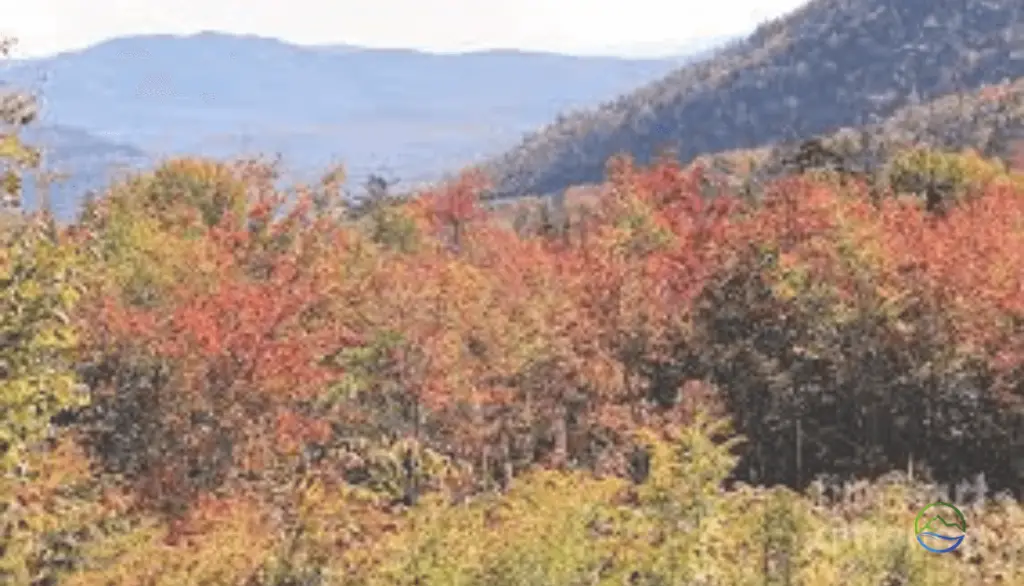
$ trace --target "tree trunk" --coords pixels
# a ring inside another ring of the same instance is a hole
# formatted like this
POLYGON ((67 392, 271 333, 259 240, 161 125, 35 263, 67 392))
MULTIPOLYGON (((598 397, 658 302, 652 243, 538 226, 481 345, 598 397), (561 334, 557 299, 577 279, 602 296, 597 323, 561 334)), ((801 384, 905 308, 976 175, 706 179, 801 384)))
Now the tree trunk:
POLYGON ((565 466, 568 460, 568 431, 567 412, 564 405, 559 405, 556 410, 554 422, 554 463, 556 467, 561 467, 565 466))
POLYGON ((502 457, 503 461, 501 473, 500 485, 501 491, 507 491, 511 486, 513 478, 512 449, 511 451, 511 437, 508 431, 503 432, 502 449, 502 457))

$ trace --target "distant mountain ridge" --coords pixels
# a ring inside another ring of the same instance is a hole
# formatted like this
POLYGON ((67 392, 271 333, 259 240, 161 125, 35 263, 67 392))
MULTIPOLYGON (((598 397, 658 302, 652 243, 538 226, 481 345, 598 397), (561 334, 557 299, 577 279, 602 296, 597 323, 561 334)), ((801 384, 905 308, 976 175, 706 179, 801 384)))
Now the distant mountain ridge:
MULTIPOLYGON (((52 210, 57 217, 65 220, 73 217, 85 192, 102 190, 119 173, 142 168, 152 163, 154 159, 146 152, 132 145, 105 139, 78 128, 55 124, 43 124, 26 127, 21 133, 23 140, 43 151, 43 170, 53 175, 55 180, 48 188, 52 210)), ((35 209, 40 205, 38 187, 34 178, 30 175, 26 180, 23 205, 28 209, 35 209)))
POLYGON ((23 138, 30 143, 40 146, 44 149, 48 164, 60 164, 80 160, 87 157, 94 157, 102 159, 115 158, 134 159, 147 158, 146 152, 130 144, 107 140, 78 128, 60 124, 30 125, 22 131, 23 138))
POLYGON ((1024 4, 1016 0, 990 0, 969 3, 959 0, 814 0, 800 9, 760 27, 751 37, 729 45, 708 59, 682 67, 662 79, 595 108, 573 112, 529 135, 516 147, 486 163, 496 180, 498 196, 556 192, 568 186, 599 181, 608 158, 623 151, 645 162, 664 149, 673 150, 686 162, 701 154, 748 148, 830 132, 845 126, 859 126, 879 122, 905 105, 1024 76, 1024 4))
POLYGON ((642 59, 573 56, 505 50, 458 54, 437 54, 401 49, 369 49, 342 45, 319 47, 297 46, 275 39, 207 32, 189 36, 153 35, 114 39, 88 48, 39 59, 16 61, 0 71, 0 80, 38 92, 43 97, 43 123, 69 126, 116 143, 131 145, 154 156, 185 154, 225 157, 241 154, 283 154, 285 166, 299 172, 314 172, 341 160, 357 179, 375 171, 409 181, 435 178, 511 146, 523 133, 568 109, 597 103, 659 77, 678 66, 680 58, 642 59))

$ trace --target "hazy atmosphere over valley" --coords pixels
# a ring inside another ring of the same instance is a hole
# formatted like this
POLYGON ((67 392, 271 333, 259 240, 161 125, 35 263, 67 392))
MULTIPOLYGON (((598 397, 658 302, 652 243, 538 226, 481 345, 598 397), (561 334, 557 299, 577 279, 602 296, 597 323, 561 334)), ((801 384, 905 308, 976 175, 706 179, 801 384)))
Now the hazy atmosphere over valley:
POLYGON ((311 2, 300 7, 268 2, 183 3, 171 15, 111 0, 106 3, 46 2, 17 7, 5 31, 19 38, 13 61, 5 65, 0 77, 44 97, 40 141, 50 148, 51 167, 68 175, 55 203, 62 218, 77 207, 76 193, 101 186, 121 169, 144 166, 167 155, 190 153, 219 157, 257 154, 282 156, 285 169, 302 179, 332 163, 344 162, 354 182, 376 174, 411 185, 434 179, 509 149, 525 134, 569 111, 597 105, 667 74, 683 62, 752 29, 758 21, 795 5, 792 0, 757 3, 746 1, 696 15, 659 1, 626 13, 612 5, 538 3, 512 8, 500 3, 453 1, 434 6, 396 1, 372 4, 311 2), (639 15, 668 7, 678 24, 664 26, 639 15))

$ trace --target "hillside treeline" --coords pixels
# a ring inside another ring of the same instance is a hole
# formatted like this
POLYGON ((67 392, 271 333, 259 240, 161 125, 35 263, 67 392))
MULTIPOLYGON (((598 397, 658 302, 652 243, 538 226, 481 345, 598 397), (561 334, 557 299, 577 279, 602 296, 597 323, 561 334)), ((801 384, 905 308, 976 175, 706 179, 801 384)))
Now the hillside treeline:
POLYGON ((70 226, 13 212, 4 224, 0 263, 0 582, 7 584, 413 585, 752 584, 1016 584, 1024 574, 1021 544, 1024 450, 1021 372, 1024 356, 1024 178, 993 159, 918 150, 886 163, 901 179, 884 193, 835 170, 805 169, 766 183, 757 199, 731 193, 703 172, 666 160, 645 169, 617 159, 587 213, 506 219, 479 204, 487 185, 473 172, 404 202, 378 196, 351 210, 332 180, 281 192, 271 165, 179 159, 110 187, 70 226), (934 556, 916 545, 911 527, 918 508, 944 491, 967 512, 970 534, 956 555, 934 556), (942 171, 944 206, 929 206, 929 180, 942 171), (970 495, 957 483, 983 478, 970 495))
MULTIPOLYGON (((972 107, 946 98, 1024 77, 1024 35, 1018 24, 1024 16, 1017 0, 962 1, 956 0, 811 0, 798 9, 760 26, 752 35, 645 86, 595 108, 571 112, 524 138, 520 144, 490 161, 489 168, 495 179, 495 193, 506 196, 552 193, 573 185, 600 181, 605 161, 623 151, 645 163, 655 160, 661 149, 671 149, 686 162, 706 154, 799 140, 845 128, 881 124, 898 112, 910 126, 927 127, 937 122, 948 125, 949 134, 976 129, 972 107)), ((985 145, 962 141, 956 147, 985 145)))
POLYGON ((779 177, 812 169, 829 169, 866 180, 871 189, 881 191, 891 189, 916 191, 907 185, 891 185, 893 161, 911 151, 925 149, 948 151, 969 149, 984 158, 999 158, 1005 160, 1020 160, 1024 123, 1024 77, 1011 82, 989 85, 974 91, 949 95, 930 102, 913 104, 899 109, 881 122, 854 128, 847 127, 832 133, 800 141, 789 141, 756 148, 701 155, 693 161, 736 191, 749 196, 757 196, 762 186, 779 177))

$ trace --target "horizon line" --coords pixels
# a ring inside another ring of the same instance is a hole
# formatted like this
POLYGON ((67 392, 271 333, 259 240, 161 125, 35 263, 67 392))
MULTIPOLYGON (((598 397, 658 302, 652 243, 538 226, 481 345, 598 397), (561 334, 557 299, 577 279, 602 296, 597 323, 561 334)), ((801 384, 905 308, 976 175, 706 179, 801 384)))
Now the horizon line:
MULTIPOLYGON (((361 45, 343 43, 304 43, 280 37, 256 33, 241 33, 211 29, 203 29, 189 32, 142 33, 111 36, 84 44, 50 51, 24 52, 19 44, 14 45, 10 60, 16 62, 48 59, 86 51, 113 42, 137 39, 187 39, 205 36, 217 36, 276 42, 289 46, 312 50, 329 49, 359 51, 403 51, 442 56, 454 56, 493 53, 517 53, 537 55, 553 55, 584 58, 613 58, 627 60, 666 60, 681 58, 726 44, 737 39, 745 38, 749 33, 699 36, 679 41, 640 42, 633 44, 607 45, 588 49, 562 50, 509 46, 469 46, 461 48, 444 48, 377 44, 361 45)), ((15 40, 18 34, 10 33, 15 40)))

